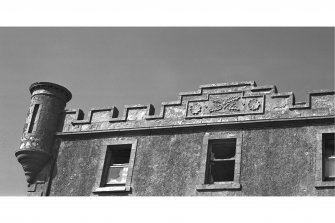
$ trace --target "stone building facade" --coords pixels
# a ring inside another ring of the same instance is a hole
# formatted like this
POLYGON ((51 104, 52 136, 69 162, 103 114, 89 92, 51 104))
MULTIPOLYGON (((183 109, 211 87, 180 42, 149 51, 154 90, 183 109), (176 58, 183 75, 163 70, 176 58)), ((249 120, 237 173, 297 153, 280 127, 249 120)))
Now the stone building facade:
POLYGON ((115 107, 95 108, 90 110, 85 120, 81 109, 64 109, 72 96, 69 90, 56 84, 44 82, 39 82, 31 85, 29 89, 32 95, 30 107, 24 128, 20 148, 15 154, 23 168, 28 182, 28 195, 37 196, 265 196, 335 196, 335 153, 334 148, 335 120, 334 91, 324 90, 308 92, 307 103, 297 103, 292 92, 278 93, 274 85, 257 87, 255 82, 249 82, 203 85, 196 91, 180 93, 177 101, 163 102, 160 110, 156 111, 152 105, 126 105, 121 112, 115 107))

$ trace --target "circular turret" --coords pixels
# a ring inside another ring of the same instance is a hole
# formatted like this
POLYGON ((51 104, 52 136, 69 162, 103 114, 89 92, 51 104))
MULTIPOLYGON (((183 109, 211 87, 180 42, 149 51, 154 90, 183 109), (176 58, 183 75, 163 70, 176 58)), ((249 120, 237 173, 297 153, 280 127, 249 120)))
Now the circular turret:
POLYGON ((15 153, 16 157, 23 167, 28 183, 32 183, 37 175, 46 164, 51 159, 53 154, 52 147, 54 139, 54 136, 58 128, 60 121, 62 112, 63 112, 67 102, 73 97, 70 91, 64 87, 53 83, 45 82, 36 82, 29 87, 31 95, 31 100, 30 107, 23 131, 23 136, 22 136, 20 149, 15 153))

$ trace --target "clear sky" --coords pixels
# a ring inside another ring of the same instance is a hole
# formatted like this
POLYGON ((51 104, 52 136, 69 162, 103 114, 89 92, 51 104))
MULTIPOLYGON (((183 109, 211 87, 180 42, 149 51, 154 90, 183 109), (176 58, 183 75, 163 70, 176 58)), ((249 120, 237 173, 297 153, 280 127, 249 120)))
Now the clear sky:
POLYGON ((153 103, 159 112, 161 102, 177 100, 179 91, 196 91, 200 84, 248 81, 256 81, 258 86, 275 84, 279 92, 294 91, 297 101, 303 101, 307 99, 306 91, 321 89, 334 89, 334 28, 261 28, 208 27, 204 28, 0 28, 0 195, 25 195, 26 183, 22 168, 13 153, 19 148, 22 131, 30 101, 30 94, 27 88, 33 83, 39 81, 47 81, 60 84, 68 88, 73 93, 73 99, 68 103, 67 108, 83 108, 86 117, 89 107, 117 106, 122 112, 123 105, 153 103))

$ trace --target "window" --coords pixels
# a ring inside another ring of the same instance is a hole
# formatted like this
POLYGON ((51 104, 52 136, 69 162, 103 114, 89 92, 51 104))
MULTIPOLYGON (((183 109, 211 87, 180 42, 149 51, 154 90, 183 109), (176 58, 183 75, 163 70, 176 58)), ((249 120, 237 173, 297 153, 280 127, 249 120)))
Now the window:
POLYGON ((317 136, 317 142, 318 144, 316 154, 316 183, 315 187, 335 187, 335 149, 334 142, 335 130, 329 129, 331 130, 327 129, 326 130, 320 131, 317 136))
POLYGON ((128 172, 128 169, 131 149, 131 145, 119 145, 115 146, 109 146, 107 153, 106 161, 107 162, 105 163, 110 165, 105 165, 104 171, 105 173, 102 177, 102 181, 105 181, 103 186, 110 185, 125 185, 128 172))
POLYGON ((236 151, 236 137, 231 139, 215 140, 210 140, 208 146, 208 159, 209 161, 207 165, 207 175, 206 179, 208 184, 230 181, 234 180, 235 159, 236 151))
POLYGON ((334 137, 334 133, 326 133, 322 135, 322 139, 323 149, 322 153, 323 165, 323 180, 326 181, 334 181, 335 179, 335 156, 334 137))
POLYGON ((28 131, 28 133, 31 133, 36 130, 36 126, 35 123, 37 119, 38 121, 38 113, 40 105, 41 104, 36 104, 33 106, 33 110, 32 112, 29 126, 28 131))
POLYGON ((218 190, 223 189, 227 190, 232 189, 240 189, 240 185, 239 181, 240 175, 240 166, 242 133, 226 134, 218 133, 210 135, 211 134, 207 133, 204 138, 203 143, 202 157, 201 168, 199 178, 199 184, 197 188, 198 191, 209 190, 218 190))
POLYGON ((96 185, 94 193, 105 192, 115 192, 130 191, 131 187, 131 182, 136 150, 136 140, 122 140, 120 141, 113 141, 105 143, 103 148, 105 152, 103 157, 101 157, 100 162, 101 162, 99 170, 100 175, 97 176, 96 185))

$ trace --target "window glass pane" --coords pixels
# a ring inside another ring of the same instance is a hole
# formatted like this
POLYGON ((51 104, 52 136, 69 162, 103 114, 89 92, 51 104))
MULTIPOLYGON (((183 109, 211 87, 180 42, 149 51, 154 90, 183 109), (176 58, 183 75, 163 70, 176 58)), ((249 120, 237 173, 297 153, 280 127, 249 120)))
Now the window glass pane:
POLYGON ((233 181, 234 179, 235 160, 231 160, 229 161, 213 162, 212 165, 212 173, 213 181, 216 182, 229 181, 233 181))
POLYGON ((327 134, 323 134, 324 142, 323 154, 324 170, 324 177, 328 179, 326 180, 334 180, 335 178, 335 154, 334 139, 334 135, 333 133, 329 133, 327 134))
POLYGON ((129 163, 130 156, 131 150, 130 146, 129 148, 116 148, 112 150, 111 159, 111 164, 122 164, 129 163))
POLYGON ((334 156, 335 155, 334 138, 334 134, 324 134, 325 144, 325 153, 326 157, 334 156))
POLYGON ((235 156, 236 150, 236 139, 229 139, 219 142, 213 142, 212 145, 212 152, 214 156, 213 158, 216 159, 227 159, 232 158, 235 156))
POLYGON ((127 173, 128 171, 128 167, 126 166, 110 166, 108 171, 107 184, 125 184, 126 182, 127 173))
POLYGON ((325 163, 325 177, 335 178, 335 157, 328 157, 330 158, 326 158, 325 163))
POLYGON ((108 147, 108 151, 106 161, 107 162, 105 168, 102 181, 104 186, 105 185, 109 185, 126 184, 127 177, 130 158, 132 144, 125 144, 123 145, 112 145, 108 147))

